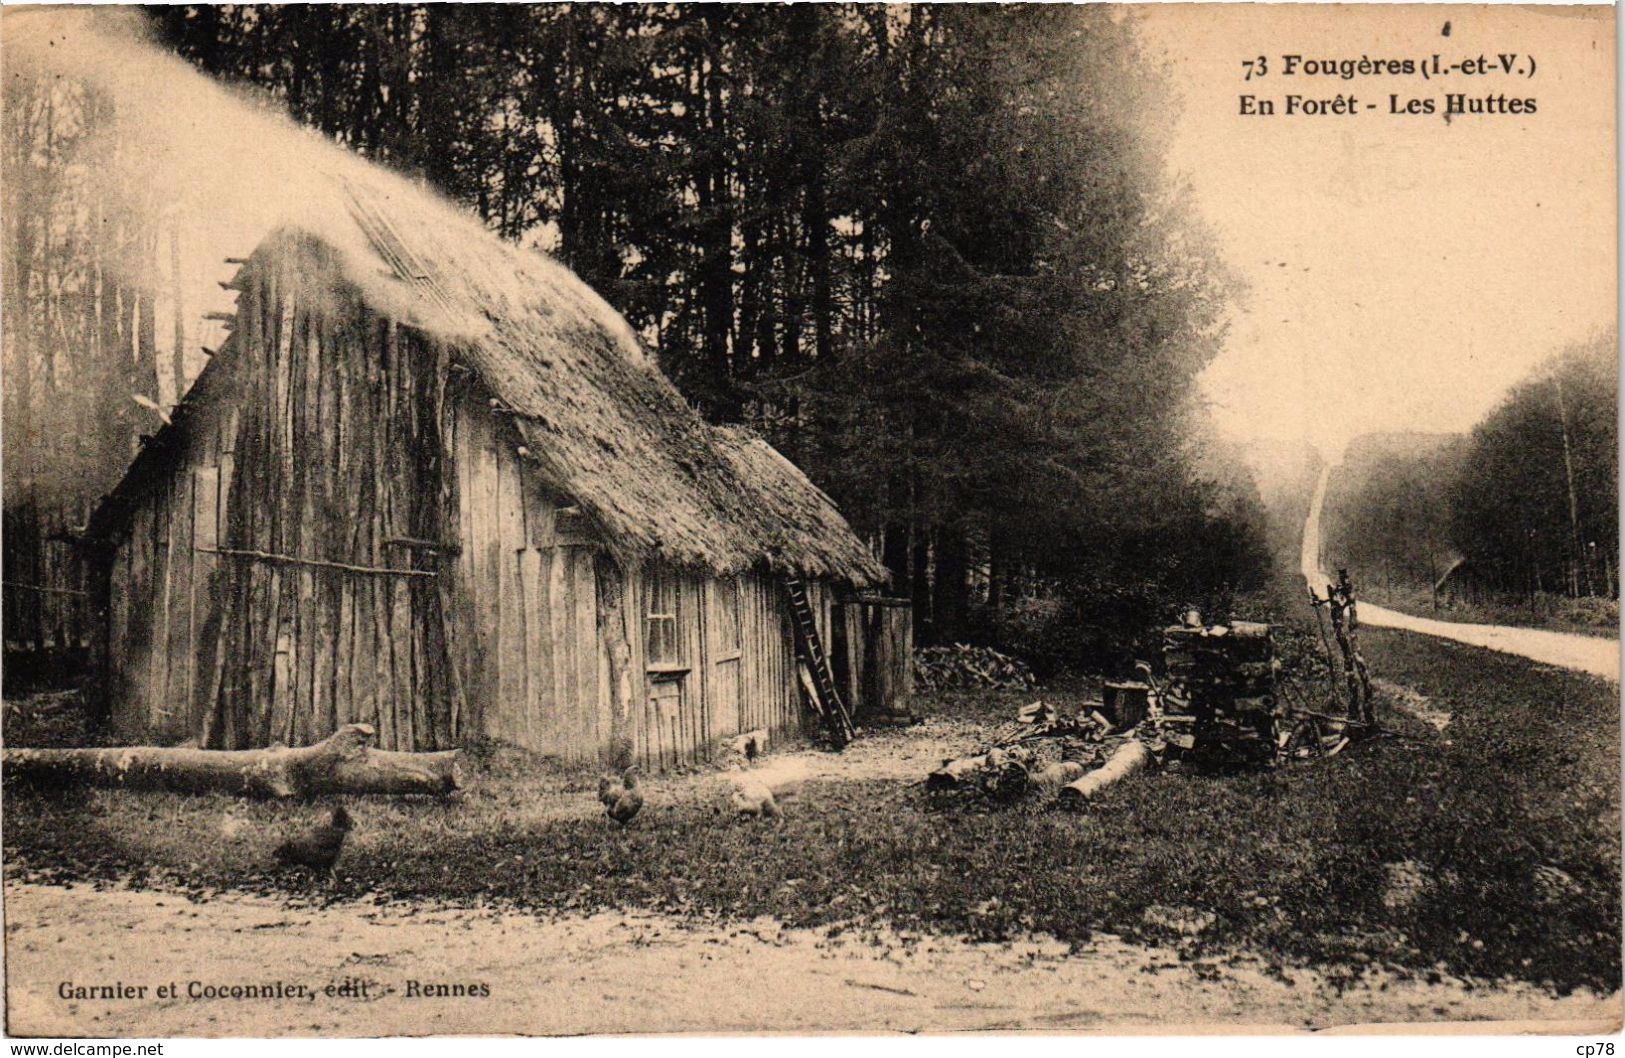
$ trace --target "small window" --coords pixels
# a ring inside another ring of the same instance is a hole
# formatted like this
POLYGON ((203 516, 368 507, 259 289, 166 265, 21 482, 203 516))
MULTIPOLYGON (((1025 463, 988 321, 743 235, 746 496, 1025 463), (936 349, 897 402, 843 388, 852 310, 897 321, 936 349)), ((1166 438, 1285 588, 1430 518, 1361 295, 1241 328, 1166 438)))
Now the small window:
POLYGON ((646 578, 646 629, 645 646, 647 667, 651 669, 680 666, 683 662, 679 630, 679 586, 677 577, 670 571, 651 569, 646 578))

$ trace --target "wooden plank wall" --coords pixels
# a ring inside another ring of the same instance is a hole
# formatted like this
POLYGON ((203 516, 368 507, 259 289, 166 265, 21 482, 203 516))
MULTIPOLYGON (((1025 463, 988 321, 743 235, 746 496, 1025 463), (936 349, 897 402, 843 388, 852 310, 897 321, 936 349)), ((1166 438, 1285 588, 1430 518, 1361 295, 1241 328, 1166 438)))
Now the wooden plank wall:
MULTIPOLYGON (((800 696, 789 611, 782 585, 775 579, 757 573, 741 578, 742 641, 746 644, 740 730, 767 729, 771 742, 801 734, 803 709, 800 696)), ((815 617, 828 610, 815 605, 815 617)))
POLYGON ((166 456, 166 471, 136 505, 111 567, 108 678, 114 724, 127 738, 195 738, 214 748, 310 744, 348 721, 371 723, 383 748, 425 751, 458 743, 459 707, 446 660, 450 630, 436 579, 210 554, 211 546, 362 567, 439 573, 440 553, 398 544, 403 539, 447 541, 446 513, 456 502, 451 483, 443 480, 442 390, 445 350, 366 308, 325 251, 305 240, 286 238, 263 247, 243 270, 230 368, 234 400, 191 409, 185 444, 166 456))
MULTIPOLYGON (((597 571, 603 546, 578 516, 558 513, 570 500, 541 481, 538 467, 516 454, 522 440, 504 413, 492 409, 485 394, 474 386, 448 403, 453 423, 449 430, 459 492, 458 535, 463 551, 453 564, 454 612, 461 615, 460 671, 478 732, 568 762, 596 762, 612 740, 608 654, 600 639, 597 571)), ((693 573, 676 573, 681 650, 689 671, 676 676, 648 673, 644 630, 648 571, 634 568, 623 573, 634 691, 631 731, 635 757, 651 770, 665 770, 712 757, 721 736, 761 727, 781 739, 801 732, 801 708, 786 601, 778 581, 754 574, 739 577, 738 705, 717 702, 710 669, 717 651, 707 621, 715 619, 716 581, 693 573)), ((822 632, 831 631, 830 592, 814 583, 808 589, 822 632)))
POLYGON ((601 547, 579 518, 558 513, 567 501, 540 481, 538 473, 516 453, 521 441, 515 428, 472 390, 450 401, 452 448, 458 484, 460 554, 454 564, 454 609, 461 617, 460 669, 474 721, 473 730, 567 761, 593 760, 609 739, 609 692, 606 662, 599 647, 596 560, 601 547))
MULTIPOLYGON (((717 580, 687 573, 678 578, 678 610, 686 673, 676 678, 648 675, 635 726, 635 751, 649 769, 668 769, 713 758, 723 737, 747 730, 767 729, 772 743, 802 733, 802 711, 787 604, 778 580, 752 573, 738 577, 739 643, 737 702, 715 700, 720 691, 712 668, 733 652, 715 641, 710 625, 716 621, 717 580)), ((638 621, 634 641, 634 666, 645 667, 642 616, 647 613, 646 574, 637 578, 638 621)), ((826 591, 816 584, 808 588, 821 628, 827 632, 830 613, 826 591)))
POLYGON ((175 471, 140 501, 111 564, 107 618, 110 712, 115 732, 126 739, 172 741, 193 737, 199 728, 195 704, 196 660, 213 603, 209 588, 221 558, 197 550, 217 546, 225 488, 229 488, 236 418, 232 405, 218 404, 199 410, 190 425, 187 442, 177 455, 175 471))
POLYGON ((836 606, 841 648, 835 653, 838 685, 857 719, 907 714, 912 697, 912 610, 908 600, 889 600, 858 599, 836 606))

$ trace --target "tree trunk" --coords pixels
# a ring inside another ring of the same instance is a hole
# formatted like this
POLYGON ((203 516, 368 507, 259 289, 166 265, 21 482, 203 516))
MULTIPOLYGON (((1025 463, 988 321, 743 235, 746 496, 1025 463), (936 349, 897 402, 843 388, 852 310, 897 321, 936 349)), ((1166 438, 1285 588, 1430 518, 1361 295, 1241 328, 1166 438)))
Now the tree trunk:
POLYGON ((1554 378, 1561 431, 1572 554, 1570 566, 1571 597, 1580 596, 1580 571, 1584 550, 1579 520, 1578 503, 1569 427, 1562 379, 1560 374, 1554 378))
POLYGON ((1006 596, 1008 575, 1003 534, 996 526, 990 530, 988 540, 988 609, 996 618, 1002 615, 1006 596))
POLYGON ((933 644, 940 641, 935 624, 929 575, 929 543, 930 531, 923 518, 916 516, 911 535, 911 568, 909 580, 913 608, 917 621, 924 625, 920 639, 927 644, 933 644))
POLYGON ((934 617, 933 626, 935 636, 942 642, 956 641, 963 637, 968 606, 968 562, 967 543, 963 531, 956 527, 943 527, 936 532, 935 573, 933 588, 934 617))
POLYGON ((419 753, 367 750, 358 758, 339 761, 320 785, 313 785, 310 792, 332 793, 406 795, 411 794, 448 794, 463 788, 460 750, 419 753))
POLYGON ((84 785, 197 792, 217 792, 263 798, 287 798, 329 793, 445 794, 461 788, 460 751, 421 754, 370 751, 375 729, 365 724, 348 724, 322 742, 309 747, 227 751, 192 748, 122 747, 103 749, 6 749, 2 759, 5 778, 56 786, 84 785))

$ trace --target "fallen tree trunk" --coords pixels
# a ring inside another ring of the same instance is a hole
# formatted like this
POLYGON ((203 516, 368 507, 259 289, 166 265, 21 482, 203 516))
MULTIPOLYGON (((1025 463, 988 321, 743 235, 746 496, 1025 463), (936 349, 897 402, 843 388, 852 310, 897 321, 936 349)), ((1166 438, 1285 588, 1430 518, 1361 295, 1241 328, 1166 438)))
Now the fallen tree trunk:
POLYGON ((445 794, 461 787, 458 751, 419 754, 372 751, 367 746, 375 734, 371 725, 350 723, 320 743, 307 747, 229 751, 141 746, 98 749, 7 749, 0 757, 0 770, 6 779, 55 786, 83 785, 197 792, 218 792, 250 797, 279 799, 333 793, 445 794))
POLYGON ((319 791, 325 793, 374 794, 402 795, 409 794, 449 794, 462 788, 461 750, 417 753, 368 750, 357 758, 338 762, 319 791))
POLYGON ((1101 767, 1063 786, 1058 794, 1060 802, 1076 805, 1087 801, 1126 776, 1147 766, 1151 759, 1151 753, 1144 743, 1136 739, 1130 739, 1117 748, 1101 767))

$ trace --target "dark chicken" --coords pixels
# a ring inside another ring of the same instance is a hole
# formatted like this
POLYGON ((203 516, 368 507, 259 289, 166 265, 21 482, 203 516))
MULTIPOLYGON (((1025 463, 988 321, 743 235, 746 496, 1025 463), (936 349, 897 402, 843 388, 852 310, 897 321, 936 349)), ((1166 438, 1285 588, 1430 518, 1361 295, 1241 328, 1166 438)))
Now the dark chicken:
POLYGON ((636 768, 628 768, 622 778, 622 789, 614 790, 606 779, 601 783, 600 798, 606 805, 609 818, 624 826, 636 816, 643 806, 643 794, 638 784, 636 768))
POLYGON ((346 810, 341 806, 334 810, 331 820, 315 827, 305 834, 282 844, 274 851, 275 858, 284 865, 307 867, 319 872, 331 873, 353 824, 346 810))

